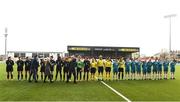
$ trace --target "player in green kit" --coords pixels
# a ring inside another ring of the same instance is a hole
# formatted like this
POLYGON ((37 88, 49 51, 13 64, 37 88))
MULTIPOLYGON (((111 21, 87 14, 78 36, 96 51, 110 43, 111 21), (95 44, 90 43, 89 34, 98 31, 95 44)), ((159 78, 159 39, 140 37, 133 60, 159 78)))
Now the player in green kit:
POLYGON ((82 77, 82 70, 84 66, 84 64, 82 60, 81 61, 81 56, 78 56, 77 65, 77 82, 78 80, 81 81, 82 77), (80 78, 80 79, 79 80, 79 78, 80 78))

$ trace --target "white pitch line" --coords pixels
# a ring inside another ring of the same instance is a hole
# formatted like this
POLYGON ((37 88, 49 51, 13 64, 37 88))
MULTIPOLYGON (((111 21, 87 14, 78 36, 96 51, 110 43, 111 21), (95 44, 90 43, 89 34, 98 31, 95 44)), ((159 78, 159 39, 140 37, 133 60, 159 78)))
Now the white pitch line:
MULTIPOLYGON (((128 102, 132 102, 132 101, 120 93, 110 86, 103 81, 100 82, 102 83, 114 92, 118 95, 120 96, 128 102)), ((98 79, 96 76, 94 77, 97 79, 98 79)))
POLYGON ((128 102, 131 102, 131 100, 130 100, 126 97, 120 93, 110 86, 103 81, 100 82, 102 83, 114 92, 118 95, 120 96, 128 102))

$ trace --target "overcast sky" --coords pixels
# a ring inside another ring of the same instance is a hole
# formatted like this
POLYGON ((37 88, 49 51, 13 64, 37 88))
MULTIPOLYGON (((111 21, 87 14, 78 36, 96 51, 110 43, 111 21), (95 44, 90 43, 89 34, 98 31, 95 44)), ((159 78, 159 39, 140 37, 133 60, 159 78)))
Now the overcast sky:
POLYGON ((180 50, 180 29, 178 29, 180 26, 180 0, 0 0, 0 54, 4 54, 4 38, 3 36, 5 27, 8 27, 8 50, 21 51, 67 51, 67 45, 81 45, 104 46, 140 47, 141 54, 152 55, 156 53, 161 51, 162 47, 168 49, 169 26, 169 20, 164 18, 165 15, 172 14, 177 14, 177 17, 172 19, 172 49, 176 50, 180 50))

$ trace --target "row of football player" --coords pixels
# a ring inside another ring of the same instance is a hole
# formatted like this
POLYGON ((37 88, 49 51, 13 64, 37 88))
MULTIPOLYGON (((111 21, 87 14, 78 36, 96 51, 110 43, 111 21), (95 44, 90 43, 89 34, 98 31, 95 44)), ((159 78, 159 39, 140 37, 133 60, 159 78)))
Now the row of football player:
MULTIPOLYGON (((84 72, 83 79, 85 79, 85 74, 88 81, 89 71, 91 72, 91 78, 95 78, 96 69, 98 69, 98 77, 99 79, 103 79, 103 75, 104 69, 105 68, 106 75, 106 79, 110 79, 111 70, 113 67, 113 79, 119 79, 121 74, 123 80, 124 74, 124 70, 125 72, 126 79, 134 79, 136 78, 141 79, 139 78, 146 79, 151 79, 151 72, 153 72, 153 78, 156 79, 162 79, 162 65, 164 69, 163 71, 164 73, 164 78, 167 79, 168 66, 170 65, 171 71, 171 78, 174 79, 174 76, 176 61, 174 60, 170 62, 166 60, 164 61, 159 61, 157 58, 156 60, 152 62, 151 60, 147 61, 143 61, 131 59, 132 60, 128 59, 127 58, 125 62, 122 57, 118 60, 116 59, 112 61, 109 57, 104 61, 101 55, 97 61, 93 57, 91 60, 87 58, 83 59, 79 56, 78 58, 71 58, 71 57, 63 59, 62 60, 60 56, 56 61, 53 60, 53 56, 51 56, 50 59, 42 59, 40 63, 41 67, 40 68, 41 75, 41 79, 49 73, 53 80, 53 77, 54 67, 56 63, 56 80, 59 72, 60 76, 60 80, 62 80, 62 74, 63 76, 63 80, 65 80, 65 76, 66 74, 68 78, 68 73, 70 72, 74 73, 72 69, 71 67, 70 69, 70 63, 72 59, 76 59, 74 68, 75 67, 76 78, 78 79, 79 74, 80 75, 80 79, 81 81, 82 71, 84 72), (46 68, 47 64, 48 61, 49 65, 49 69, 46 68), (151 68, 153 65, 153 71, 151 68), (63 75, 62 72, 62 68, 63 70, 63 75)), ((25 79, 27 79, 27 74, 32 71, 30 70, 32 66, 32 61, 27 58, 26 57, 26 61, 22 61, 20 57, 19 60, 16 62, 17 64, 18 78, 19 80, 23 78, 23 67, 25 63, 25 79)), ((7 75, 7 79, 9 79, 10 74, 12 79, 13 78, 13 74, 12 76, 14 61, 9 57, 7 61, 6 60, 7 68, 6 66, 7 75)), ((38 66, 35 73, 37 74, 38 69, 38 66)), ((39 64, 37 61, 38 65, 36 65, 39 66, 39 64)))

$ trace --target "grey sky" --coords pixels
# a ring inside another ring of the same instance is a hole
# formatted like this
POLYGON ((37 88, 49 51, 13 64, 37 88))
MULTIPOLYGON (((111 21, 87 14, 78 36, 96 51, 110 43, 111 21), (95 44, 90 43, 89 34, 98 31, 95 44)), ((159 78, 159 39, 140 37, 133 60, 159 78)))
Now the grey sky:
MULTIPOLYGON (((158 52, 163 48, 168 49, 169 25, 169 20, 164 18, 164 15, 171 14, 180 14, 180 4, 179 0, 60 0, 1 0, 0 3, 0 54, 4 54, 4 38, 2 37, 4 32, 4 28, 8 26, 8 50, 39 51, 66 51, 67 45, 81 45, 104 46, 114 46, 141 47, 141 54, 152 55, 158 52)), ((179 31, 180 23, 179 16, 172 19, 172 50, 180 49, 179 42, 180 44, 180 29, 179 31)))

